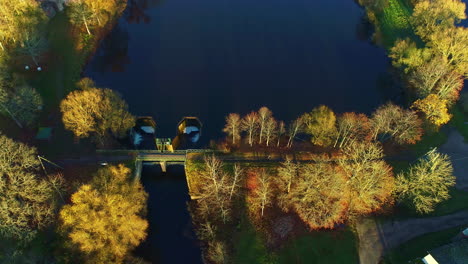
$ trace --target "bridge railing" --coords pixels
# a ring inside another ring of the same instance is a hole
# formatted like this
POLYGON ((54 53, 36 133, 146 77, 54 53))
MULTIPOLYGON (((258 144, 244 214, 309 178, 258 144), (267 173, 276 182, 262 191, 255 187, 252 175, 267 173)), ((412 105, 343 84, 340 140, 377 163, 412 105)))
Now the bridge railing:
POLYGON ((111 155, 120 154, 132 155, 145 154, 176 154, 197 153, 208 153, 217 152, 216 150, 206 149, 198 149, 176 150, 172 151, 164 150, 165 151, 157 150, 145 150, 123 149, 117 149, 111 150, 99 149, 95 151, 99 154, 113 154, 111 155))

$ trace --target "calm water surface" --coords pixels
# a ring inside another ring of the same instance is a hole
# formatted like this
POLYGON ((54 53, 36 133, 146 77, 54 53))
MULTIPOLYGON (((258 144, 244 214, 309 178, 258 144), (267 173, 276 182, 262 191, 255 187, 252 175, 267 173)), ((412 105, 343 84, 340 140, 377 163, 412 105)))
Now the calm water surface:
POLYGON ((95 80, 99 86, 105 86, 119 91, 128 103, 132 112, 137 115, 152 115, 158 123, 158 136, 174 136, 175 126, 182 116, 196 115, 204 122, 204 139, 220 137, 225 115, 231 112, 245 113, 265 105, 272 109, 277 118, 288 121, 320 104, 330 105, 336 112, 351 111, 369 112, 398 92, 389 94, 381 89, 378 84, 387 71, 388 61, 383 50, 372 45, 366 39, 365 28, 362 23, 363 10, 352 0, 168 0, 162 1, 146 0, 131 0, 126 13, 120 20, 116 28, 102 44, 98 52, 86 69, 85 74, 95 80))
POLYGON ((168 166, 168 173, 162 173, 159 166, 150 166, 144 165, 142 173, 142 183, 146 191, 149 195, 148 200, 148 219, 150 226, 147 240, 135 251, 137 255, 155 264, 201 264, 201 254, 196 236, 193 230, 190 216, 186 208, 186 203, 189 199, 187 186, 183 166, 179 165, 173 166, 168 166))

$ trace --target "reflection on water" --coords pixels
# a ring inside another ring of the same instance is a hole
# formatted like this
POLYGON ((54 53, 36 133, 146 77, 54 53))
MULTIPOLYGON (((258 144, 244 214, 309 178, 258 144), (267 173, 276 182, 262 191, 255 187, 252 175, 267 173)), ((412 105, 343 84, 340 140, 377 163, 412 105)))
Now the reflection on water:
POLYGON ((201 264, 201 254, 197 240, 193 230, 190 216, 188 212, 186 203, 189 199, 187 186, 185 178, 184 169, 182 165, 172 165, 167 167, 167 173, 162 173, 159 165, 144 165, 141 180, 146 191, 149 195, 148 202, 148 219, 150 226, 149 234, 147 239, 136 251, 137 255, 144 258, 152 263, 171 264, 201 264))
POLYGON ((129 35, 127 29, 117 23, 110 35, 101 42, 100 48, 94 56, 93 63, 91 67, 93 71, 98 72, 102 74, 105 72, 125 72, 125 66, 130 63, 130 58, 128 55, 128 47, 129 35))
MULTIPOLYGON (((247 113, 264 105, 272 109, 276 117, 287 122, 320 104, 326 104, 337 112, 354 111, 369 113, 389 98, 382 95, 377 87, 379 76, 386 71, 389 64, 384 50, 360 39, 367 38, 369 31, 362 19, 364 12, 353 0, 221 0, 130 0, 126 14, 119 22, 119 30, 128 32, 128 62, 124 67, 110 66, 125 72, 99 71, 105 66, 93 67, 103 61, 97 56, 92 59, 84 74, 95 80, 98 85, 119 91, 128 103, 131 112, 139 116, 152 115, 158 124, 157 137, 173 137, 177 122, 184 116, 197 116, 205 123, 203 141, 221 137, 224 118, 229 112, 247 113)), ((109 36, 111 42, 125 42, 122 32, 117 31, 120 37, 109 36)), ((105 50, 115 46, 103 43, 100 48, 105 50)), ((112 60, 104 60, 107 64, 116 65, 112 60)), ((123 65, 119 59, 117 65, 123 65)))
POLYGON ((128 0, 127 7, 127 8, 124 14, 124 17, 128 23, 133 24, 131 23, 135 23, 137 24, 141 22, 148 23, 150 22, 150 17, 147 13, 148 8, 152 8, 162 3, 163 0, 128 0))

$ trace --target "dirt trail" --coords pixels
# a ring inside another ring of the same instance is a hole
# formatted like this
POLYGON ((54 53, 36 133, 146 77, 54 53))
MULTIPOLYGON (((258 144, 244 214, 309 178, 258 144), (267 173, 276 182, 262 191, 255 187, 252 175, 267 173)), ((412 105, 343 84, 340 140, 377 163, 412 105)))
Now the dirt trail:
POLYGON ((388 222, 381 224, 370 218, 362 220, 357 226, 357 230, 360 243, 359 248, 360 264, 377 264, 385 251, 393 248, 413 238, 430 232, 434 232, 466 224, 468 224, 468 210, 467 210, 444 216, 427 218, 417 218, 399 221, 388 222))

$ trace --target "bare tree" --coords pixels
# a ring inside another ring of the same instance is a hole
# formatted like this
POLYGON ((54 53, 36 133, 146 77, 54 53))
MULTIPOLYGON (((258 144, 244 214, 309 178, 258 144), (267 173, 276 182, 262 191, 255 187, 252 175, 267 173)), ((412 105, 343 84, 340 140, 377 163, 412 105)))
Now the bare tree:
POLYGON ((277 182, 278 180, 278 185, 281 186, 280 189, 285 189, 286 193, 290 193, 291 186, 294 178, 298 175, 299 164, 297 162, 293 161, 293 159, 291 155, 287 155, 285 161, 283 162, 278 170, 278 175, 277 182))
POLYGON ((372 139, 376 140, 379 136, 381 141, 392 139, 399 144, 413 144, 421 138, 422 134, 422 123, 415 112, 410 110, 405 110, 398 106, 391 103, 380 106, 372 115, 371 122, 372 139))
POLYGON ((377 210, 387 203, 392 201, 392 193, 394 189, 394 179, 391 167, 383 160, 384 155, 382 147, 378 144, 374 143, 355 142, 343 148, 344 157, 337 162, 347 178, 346 185, 348 192, 348 215, 353 216, 368 214, 377 210))
POLYGON ((303 121, 302 118, 298 118, 292 122, 289 127, 288 133, 289 137, 287 145, 287 147, 291 148, 294 140, 294 139, 296 136, 301 130, 303 125, 303 121))
POLYGON ((280 121, 278 124, 278 128, 276 132, 278 133, 276 134, 277 140, 277 147, 281 146, 280 145, 282 136, 286 133, 286 130, 284 121, 280 121))
POLYGON ((273 197, 272 189, 271 178, 265 168, 255 169, 254 174, 255 172, 256 185, 251 194, 248 198, 248 202, 251 209, 254 213, 256 217, 260 210, 260 216, 263 216, 265 208, 271 205, 272 201, 272 195, 273 197))
POLYGON ((231 184, 231 186, 229 196, 229 201, 232 201, 232 199, 235 189, 239 187, 239 184, 241 179, 244 172, 243 168, 241 167, 239 163, 235 163, 233 167, 233 178, 231 184))
POLYGON ((412 165, 408 171, 397 176, 396 191, 399 201, 405 203, 416 210, 420 214, 428 213, 432 212, 437 204, 450 198, 449 189, 455 185, 455 177, 453 174, 453 168, 450 159, 447 155, 439 153, 435 148, 420 158, 416 164, 412 165))
POLYGON ((264 131, 265 136, 266 146, 269 146, 270 141, 272 140, 275 135, 275 131, 277 127, 277 122, 273 117, 269 117, 271 118, 268 118, 265 124, 264 131))
POLYGON ((247 132, 248 136, 248 142, 250 146, 252 146, 254 137, 256 134, 258 130, 258 122, 259 118, 257 113, 256 112, 252 112, 248 114, 242 119, 242 130, 247 132))
POLYGON ((333 147, 337 147, 341 148, 356 141, 362 141, 370 138, 370 125, 369 120, 366 115, 362 114, 357 114, 352 112, 350 113, 345 113, 339 117, 337 122, 338 128, 338 133, 333 147))
POLYGON ((240 139, 241 125, 242 123, 239 114, 235 113, 230 113, 226 118, 226 124, 224 130, 223 128, 223 132, 227 133, 232 139, 232 144, 236 144, 236 140, 240 139))
POLYGON ((259 144, 262 144, 262 140, 265 135, 265 127, 268 121, 272 116, 272 112, 268 108, 264 106, 265 107, 261 107, 258 112, 258 120, 260 129, 259 138, 259 144))

